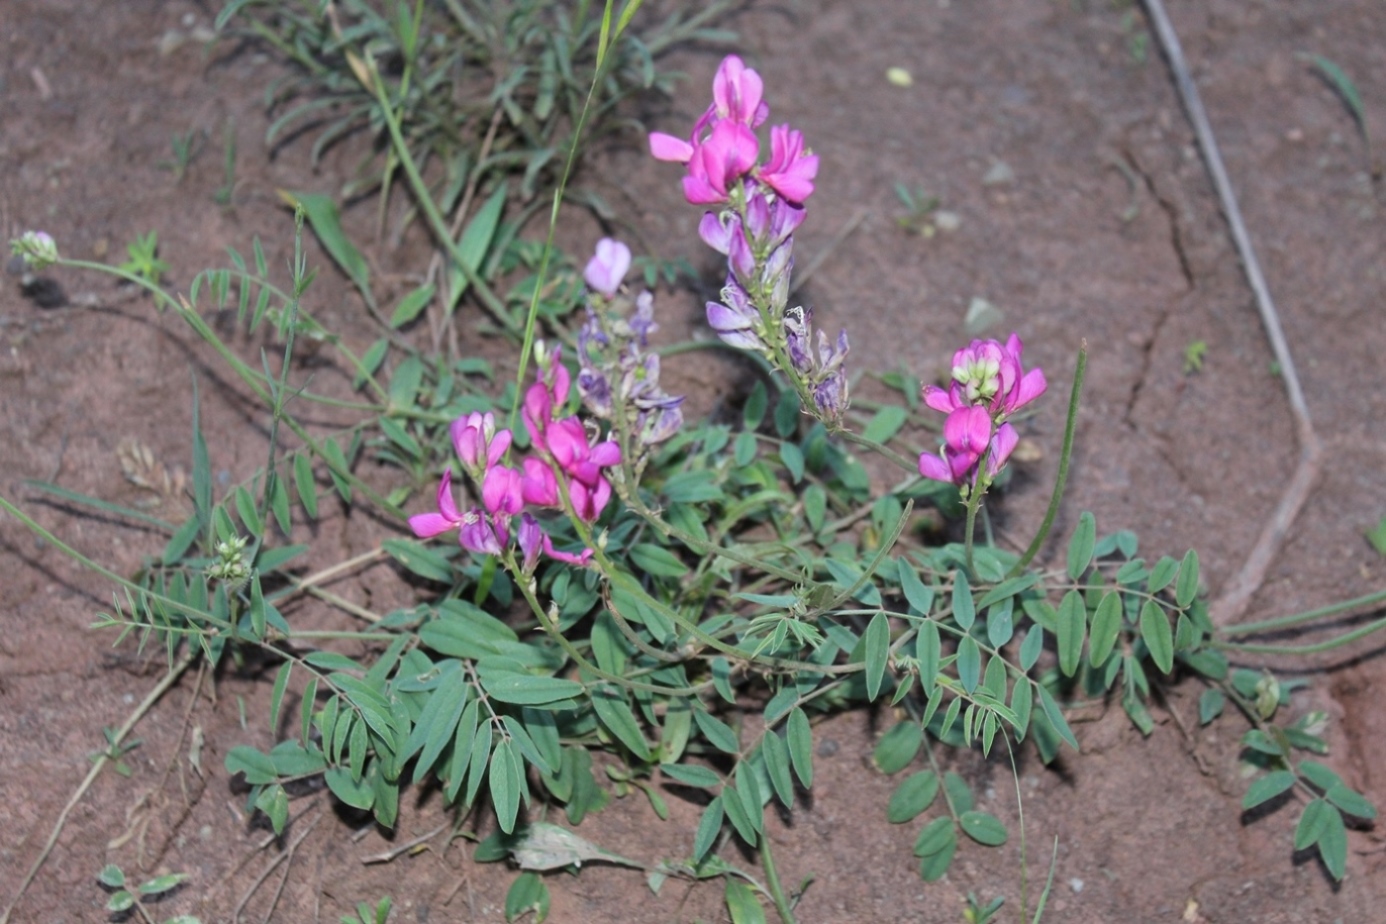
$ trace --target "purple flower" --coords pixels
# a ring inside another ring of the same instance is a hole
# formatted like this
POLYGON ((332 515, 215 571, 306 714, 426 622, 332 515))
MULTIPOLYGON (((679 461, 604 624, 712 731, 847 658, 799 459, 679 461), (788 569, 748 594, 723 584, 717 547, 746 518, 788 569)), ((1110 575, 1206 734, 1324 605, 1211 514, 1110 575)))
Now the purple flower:
POLYGON ((543 532, 538 522, 532 515, 526 513, 522 515, 520 525, 517 531, 517 542, 522 555, 521 567, 523 572, 527 574, 532 573, 537 564, 537 560, 542 547, 543 532))
POLYGON ((1019 440, 1018 435, 1011 424, 1005 422, 998 429, 992 440, 988 454, 987 468, 989 478, 995 478, 1007 461, 1019 440))
POLYGON ((408 522, 415 535, 421 538, 431 538, 456 528, 463 522, 463 518, 459 513, 452 494, 450 468, 446 468, 442 476, 436 495, 437 511, 411 516, 408 522))
POLYGON ((549 536, 545 534, 542 538, 542 547, 546 555, 555 560, 578 566, 586 566, 594 554, 592 549, 587 548, 576 554, 565 552, 555 549, 549 536))
POLYGON ((727 282, 722 291, 722 302, 707 302, 706 307, 708 323, 723 341, 735 347, 763 352, 768 349, 757 330, 761 318, 750 301, 749 296, 737 282, 734 276, 729 274, 727 282))
POLYGON ((814 191, 813 180, 816 176, 820 158, 806 151, 802 133, 784 124, 771 129, 772 154, 770 159, 759 172, 759 179, 789 201, 798 204, 803 203, 814 191))
POLYGON ((746 227, 751 237, 755 239, 759 246, 767 250, 777 247, 788 239, 806 217, 806 211, 803 207, 792 203, 782 197, 776 197, 772 203, 762 190, 757 189, 751 184, 747 184, 746 227))
POLYGON ((813 363, 811 352, 811 324, 812 308, 797 307, 786 312, 783 321, 787 351, 793 368, 801 374, 806 374, 812 371, 813 363))
POLYGON ((509 539, 502 527, 500 536, 493 524, 479 508, 473 508, 463 515, 459 539, 461 546, 472 553, 497 555, 502 553, 504 544, 509 539))
POLYGON ((629 247, 623 243, 611 238, 603 238, 597 244, 595 254, 587 264, 584 271, 584 278, 589 288, 610 298, 616 294, 631 264, 631 253, 629 247))

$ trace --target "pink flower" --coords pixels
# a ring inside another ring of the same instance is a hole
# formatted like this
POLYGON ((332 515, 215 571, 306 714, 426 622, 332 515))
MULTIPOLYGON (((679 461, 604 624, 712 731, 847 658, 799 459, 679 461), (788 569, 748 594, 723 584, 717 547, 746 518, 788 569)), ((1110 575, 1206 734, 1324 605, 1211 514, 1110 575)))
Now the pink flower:
POLYGON ((532 515, 526 513, 521 516, 521 522, 517 532, 517 543, 522 554, 521 565, 522 571, 527 574, 532 573, 536 566, 542 543, 545 536, 538 522, 532 515))
POLYGON ((453 422, 450 429, 455 451, 467 470, 476 476, 497 463, 505 454, 511 445, 512 435, 508 429, 497 432, 493 414, 473 412, 465 418, 459 418, 453 422))
POLYGON ((759 179, 793 204, 802 204, 814 191, 813 179, 817 176, 819 158, 805 150, 802 133, 784 124, 771 129, 771 158, 758 172, 759 179))
POLYGON ((988 476, 993 479, 1004 466, 1019 440, 1018 435, 1010 423, 1005 423, 1000 426, 992 439, 987 462, 988 476))
POLYGON ((558 508, 561 504, 555 475, 551 467, 542 460, 530 457, 523 460, 523 474, 521 478, 521 488, 524 501, 541 507, 558 508))
POLYGON ((694 145, 688 141, 660 132, 652 132, 649 136, 649 145, 652 156, 658 160, 686 164, 690 161, 695 151, 694 145))
POLYGON ((595 254, 587 264, 584 271, 584 278, 589 288, 608 297, 614 296, 631 264, 631 252, 628 246, 621 242, 611 238, 603 238, 597 244, 595 254))
POLYGON ((543 447, 548 424, 567 402, 570 386, 570 375, 561 361, 561 347, 555 347, 540 373, 540 379, 527 390, 522 410, 522 416, 534 444, 543 447))
POLYGON ((975 478, 977 464, 990 445, 992 434, 992 421, 985 408, 980 406, 965 406, 949 414, 944 427, 944 446, 941 456, 921 454, 919 461, 920 474, 933 480, 948 482, 961 486, 971 483, 975 478))
POLYGON ((952 381, 947 389, 931 385, 923 388, 923 398, 927 406, 944 413, 951 413, 961 407, 974 405, 985 406, 995 419, 1002 421, 1043 394, 1048 386, 1042 370, 1037 368, 1025 373, 1021 360, 1024 344, 1013 332, 1004 345, 995 340, 975 340, 954 354, 952 365, 952 381))
POLYGON ((710 112, 720 119, 728 119, 754 128, 760 125, 768 116, 768 106, 762 101, 763 81, 755 70, 746 67, 741 58, 735 55, 728 55, 720 64, 713 82, 713 105, 710 112))
POLYGON ((452 494, 450 467, 443 472, 436 497, 437 512, 424 513, 409 518, 409 524, 415 535, 421 538, 431 538, 457 528, 463 521, 463 517, 459 514, 452 494))
POLYGON ((578 566, 586 566, 594 554, 592 549, 586 548, 581 553, 575 554, 560 551, 555 549, 549 536, 544 534, 541 541, 544 553, 555 560, 578 566))
POLYGON ((690 203, 703 205, 724 203, 728 200, 730 186, 751 172, 759 155, 759 143, 754 133, 740 122, 720 121, 714 125, 708 139, 695 145, 688 163, 688 171, 683 180, 685 197, 690 203))
POLYGON ((508 517, 520 512, 524 504, 521 472, 504 466, 496 465, 486 471, 482 484, 483 505, 489 513, 508 517))

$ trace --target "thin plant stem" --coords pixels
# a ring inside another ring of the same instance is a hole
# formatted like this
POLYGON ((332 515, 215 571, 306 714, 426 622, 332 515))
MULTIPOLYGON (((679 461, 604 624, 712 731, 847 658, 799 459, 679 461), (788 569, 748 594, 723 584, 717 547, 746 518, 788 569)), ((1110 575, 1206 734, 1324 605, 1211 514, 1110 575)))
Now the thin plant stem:
POLYGON ((967 511, 964 542, 966 568, 969 574, 975 575, 974 548, 974 540, 976 516, 983 496, 983 491, 974 484, 967 502, 967 511))
POLYGON ((1293 614, 1259 622, 1247 623, 1224 627, 1218 630, 1221 636, 1228 637, 1274 631, 1291 627, 1332 615, 1358 608, 1386 602, 1386 590, 1374 592, 1360 597, 1297 614, 1293 614))
POLYGON ((784 893, 773 857, 768 833, 763 832, 760 838, 760 853, 768 890, 783 924, 796 924, 792 907, 784 893))
POLYGON ((1259 654, 1292 655, 1309 655, 1323 653, 1350 644, 1386 627, 1386 617, 1382 617, 1354 630, 1319 643, 1303 645, 1280 645, 1269 643, 1247 643, 1210 640, 1209 645, 1223 650, 1259 654))
POLYGON ((1058 471, 1053 492, 1039 531, 1020 558, 1007 574, 1007 578, 1018 576, 1030 563, 1043 545, 1052 527, 1062 501, 1072 455, 1077 415, 1087 362, 1087 343, 1084 339, 1080 345, 1070 398, 1058 471))

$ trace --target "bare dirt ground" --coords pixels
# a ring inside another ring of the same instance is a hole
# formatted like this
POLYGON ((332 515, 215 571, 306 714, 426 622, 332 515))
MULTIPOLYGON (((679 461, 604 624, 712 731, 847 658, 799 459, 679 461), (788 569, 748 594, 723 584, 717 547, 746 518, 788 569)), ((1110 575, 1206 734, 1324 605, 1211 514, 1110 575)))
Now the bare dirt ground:
MULTIPOLYGON (((963 315, 974 296, 994 303, 1059 385, 1086 338, 1092 360, 1063 532, 1088 508, 1104 529, 1133 528, 1150 556, 1198 548, 1213 593, 1235 574, 1295 465, 1294 426, 1265 338, 1189 128, 1140 10, 1116 2, 758 1, 733 19, 743 56, 763 73, 776 120, 792 120, 824 160, 799 260, 831 250, 802 293, 825 326, 848 326, 858 367, 882 370, 904 364, 929 379, 963 339, 963 315), (924 187, 961 218, 958 230, 927 239, 896 228, 895 182, 924 187), (1185 348, 1207 343, 1202 371, 1185 374, 1185 348), (887 67, 908 68, 912 87, 889 84, 887 67), (836 234, 865 210, 860 227, 830 248, 836 234)), ((1370 0, 1172 0, 1170 5, 1278 304, 1327 456, 1323 477, 1250 611, 1258 617, 1290 612, 1381 588, 1386 566, 1361 536, 1386 512, 1386 402, 1382 194, 1349 111, 1296 54, 1316 52, 1337 61, 1363 91, 1370 134, 1386 139, 1386 53, 1380 9, 1370 0)), ((292 239, 275 187, 336 192, 350 161, 312 170, 303 142, 265 156, 262 92, 279 67, 264 56, 166 39, 209 24, 215 9, 189 2, 11 0, 0 18, 0 230, 47 229, 69 256, 118 262, 134 235, 156 229, 178 285, 258 234, 281 267, 292 239), (205 130, 209 145, 180 183, 160 167, 173 133, 205 130), (213 204, 227 125, 239 141, 231 205, 213 204)), ((363 865, 447 820, 436 792, 408 800, 393 838, 307 792, 283 843, 249 822, 221 761, 235 744, 269 745, 267 679, 256 666, 182 681, 139 725, 128 778, 106 770, 80 804, 14 921, 104 921, 97 871, 106 863, 192 875, 158 910, 226 920, 333 921, 359 901, 394 895, 397 921, 498 921, 513 870, 473 864, 465 841, 363 865), (200 773, 188 758, 200 737, 200 773)), ((1155 732, 1143 740, 1118 709, 1095 705, 1074 716, 1083 751, 1047 771, 1026 751, 1019 765, 1034 881, 1056 836, 1060 840, 1052 921, 1354 922, 1379 919, 1386 883, 1380 828, 1351 831, 1347 880, 1334 887, 1314 857, 1291 853, 1292 811, 1244 818, 1235 717, 1199 731, 1194 682, 1164 689, 1155 732)), ((123 478, 116 446, 137 438, 164 464, 188 467, 192 378, 197 375, 217 478, 237 482, 262 461, 264 421, 175 320, 96 276, 61 275, 65 306, 42 308, 9 277, 0 288, 0 490, 73 545, 124 573, 160 547, 157 535, 45 501, 23 483, 36 477, 129 505, 153 498, 123 478)), ((162 660, 86 628, 110 591, 6 516, 0 518, 0 899, 6 905, 103 739, 159 679, 162 660)), ((1019 896, 1018 853, 966 845, 945 881, 924 885, 909 854, 916 827, 887 825, 883 810, 893 784, 868 763, 883 717, 857 712, 824 728, 813 798, 770 830, 786 881, 815 877, 800 907, 802 921, 960 920, 964 894, 1019 896)), ((1331 714, 1329 764, 1381 806, 1386 804, 1386 723, 1380 710, 1386 663, 1373 643, 1294 667, 1312 681, 1291 707, 1331 714)), ((719 889, 670 883, 656 899, 633 870, 593 867, 550 877, 554 921, 726 921, 719 889)), ((655 254, 701 259, 696 210, 680 201, 676 172, 634 147, 606 152, 583 177, 611 200, 655 254)), ((589 819, 581 833, 628 857, 686 855, 699 809, 675 797, 666 823, 632 797, 589 819)), ((1041 515, 1063 425, 1060 384, 1029 432, 1047 451, 999 507, 1002 536, 1024 540, 1041 515)), ((357 301, 329 269, 313 287, 311 308, 359 348, 375 336, 357 301)), ((687 92, 651 126, 679 132, 694 117, 722 50, 681 52, 687 92)), ((955 765, 1014 830, 1017 803, 1008 765, 964 756, 955 765)), ((387 527, 338 510, 317 529, 343 556, 371 548, 387 527)), ((382 565, 334 587, 363 601, 408 593, 382 565)), ((668 366, 710 405, 722 370, 691 357, 668 366)), ((348 393, 347 376, 326 362, 313 367, 315 389, 348 393)), ((686 292, 663 294, 662 307, 694 322, 701 302, 686 292)), ((379 257, 383 273, 418 267, 409 243, 379 257)), ((332 619, 306 606, 290 618, 332 619)))

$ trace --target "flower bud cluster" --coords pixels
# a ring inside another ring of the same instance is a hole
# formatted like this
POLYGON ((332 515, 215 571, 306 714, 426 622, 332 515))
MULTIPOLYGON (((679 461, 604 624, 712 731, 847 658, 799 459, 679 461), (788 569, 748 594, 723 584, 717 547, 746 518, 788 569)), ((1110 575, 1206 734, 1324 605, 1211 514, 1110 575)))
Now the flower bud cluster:
POLYGON ((577 554, 559 551, 525 506, 564 509, 564 496, 577 516, 587 522, 595 521, 611 498, 612 489, 602 470, 621 462, 620 448, 612 441, 596 443, 578 416, 559 417, 569 399, 570 375, 560 361, 559 347, 546 355, 539 345, 539 379, 525 394, 522 415, 531 439, 532 454, 523 459, 518 469, 501 464, 514 439, 509 429, 497 430, 492 413, 472 413, 453 422, 451 432, 454 448, 465 472, 479 489, 482 503, 460 512, 453 495, 451 468, 445 469, 437 491, 435 511, 410 517, 409 524, 417 537, 429 538, 457 529, 461 546, 478 554, 502 554, 511 541, 511 527, 516 514, 521 519, 514 533, 525 574, 534 570, 540 552, 563 562, 584 566, 594 553, 588 548, 577 554))
POLYGON ((989 484, 1003 468, 1019 439, 1008 418, 1044 393, 1048 385, 1041 369, 1024 370, 1022 364, 1023 342, 1013 333, 1004 345, 995 340, 975 340, 953 355, 951 382, 947 388, 932 385, 924 386, 922 396, 926 406, 947 415, 944 427, 944 444, 940 455, 920 454, 919 473, 930 479, 953 483, 966 491, 989 484))
POLYGON ((674 435, 682 425, 682 397, 668 395, 659 385, 660 363, 658 354, 648 351, 648 337, 657 327, 653 319, 653 296, 647 289, 635 297, 634 306, 619 289, 632 260, 628 246, 608 237, 600 241, 583 274, 589 289, 586 321, 578 332, 577 347, 580 367, 576 385, 587 409, 596 417, 612 421, 614 427, 632 437, 627 449, 638 454, 674 435))
POLYGON ((848 347, 845 330, 834 342, 820 332, 815 351, 810 327, 811 311, 788 306, 793 259, 793 233, 805 218, 804 202, 812 194, 820 160, 805 147, 802 133, 785 124, 770 128, 770 158, 759 164, 760 144, 754 131, 768 118, 761 77, 738 57, 730 55, 722 61, 713 83, 713 102, 696 123, 688 140, 661 133, 650 134, 650 150, 657 159, 685 164, 684 193, 689 203, 718 207, 704 215, 698 230, 705 243, 727 258, 728 270, 720 301, 706 303, 708 323, 721 339, 732 346, 761 353, 794 381, 801 396, 824 421, 836 422, 847 409, 848 381, 843 364, 848 347))
POLYGON ((30 271, 40 272, 55 263, 60 259, 56 244, 51 235, 41 231, 26 231, 17 239, 11 241, 12 254, 21 257, 30 271))

